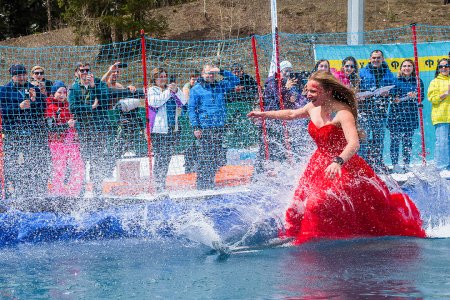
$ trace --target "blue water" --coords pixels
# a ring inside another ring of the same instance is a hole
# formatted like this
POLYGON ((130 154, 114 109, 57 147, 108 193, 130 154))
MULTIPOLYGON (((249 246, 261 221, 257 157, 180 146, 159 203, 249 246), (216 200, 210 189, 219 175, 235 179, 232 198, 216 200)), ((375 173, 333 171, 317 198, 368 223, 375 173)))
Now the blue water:
POLYGON ((211 253, 207 247, 183 241, 166 240, 158 242, 138 239, 90 241, 33 245, 26 244, 1 250, 0 255, 0 299, 286 299, 295 298, 332 299, 380 298, 390 296, 414 298, 434 298, 441 299, 450 297, 450 239, 431 239, 381 238, 346 241, 327 241, 315 242, 296 247, 272 248, 258 251, 233 254, 226 258, 211 253))
MULTIPOLYGON (((131 203, 127 200, 117 204, 112 203, 115 199, 107 199, 106 203, 85 199, 73 206, 66 203, 67 212, 20 212, 12 207, 5 213, 0 214, 0 299, 300 299, 359 299, 389 297, 450 299, 450 184, 427 168, 420 168, 403 184, 402 189, 413 198, 422 215, 428 239, 417 239, 396 237, 335 241, 317 241, 298 246, 271 247, 222 255, 212 249, 213 241, 219 241, 230 246, 258 246, 276 237, 286 208, 290 203, 298 170, 282 173, 281 178, 292 178, 285 182, 279 178, 252 185, 249 189, 229 191, 221 194, 192 197, 186 192, 181 199, 174 196, 131 203)), ((48 203, 30 203, 30 208, 49 207, 48 203)), ((396 183, 386 177, 387 184, 396 189, 396 183)))

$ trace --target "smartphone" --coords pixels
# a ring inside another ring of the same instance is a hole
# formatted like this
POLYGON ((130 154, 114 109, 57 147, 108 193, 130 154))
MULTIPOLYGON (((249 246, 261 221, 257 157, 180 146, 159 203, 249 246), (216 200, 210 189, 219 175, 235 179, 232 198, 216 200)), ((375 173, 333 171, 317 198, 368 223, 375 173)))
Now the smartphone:
POLYGON ((125 68, 129 65, 126 63, 120 63, 116 66, 119 68, 125 68))

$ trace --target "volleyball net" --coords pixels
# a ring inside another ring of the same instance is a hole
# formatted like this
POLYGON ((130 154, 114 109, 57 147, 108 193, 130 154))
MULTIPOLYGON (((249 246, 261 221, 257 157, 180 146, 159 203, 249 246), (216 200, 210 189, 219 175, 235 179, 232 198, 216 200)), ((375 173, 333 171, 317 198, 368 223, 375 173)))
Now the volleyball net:
POLYGON ((305 150, 311 145, 307 132, 307 121, 254 123, 245 116, 253 109, 287 109, 300 107, 306 103, 303 88, 311 72, 328 65, 328 70, 359 95, 359 124, 368 134, 360 154, 374 166, 422 164, 434 158, 435 133, 433 124, 448 119, 448 110, 433 108, 428 98, 428 88, 440 69, 438 61, 449 56, 450 44, 450 26, 413 25, 399 28, 358 33, 298 34, 281 33, 277 36, 278 48, 275 52, 272 34, 231 40, 187 41, 158 40, 146 37, 128 42, 97 46, 24 48, 0 46, 1 82, 5 85, 1 91, 2 159, 1 171, 3 198, 18 196, 24 190, 34 193, 28 186, 40 185, 56 194, 76 190, 75 196, 85 191, 119 194, 194 189, 201 183, 203 188, 220 187, 249 184, 254 174, 266 172, 272 161, 293 163, 305 154, 305 150), (418 84, 401 74, 402 67, 410 61, 422 82, 418 84), (67 100, 53 96, 59 90, 56 81, 63 81, 68 91, 67 100), (378 59, 373 50, 380 50, 384 60, 380 60, 382 71, 368 70, 368 64, 376 65, 378 59), (206 72, 205 66, 220 68, 220 73, 206 72), (273 73, 276 60, 280 66, 280 73, 273 73), (362 36, 365 44, 353 42, 362 36), (87 76, 97 78, 90 83, 85 80, 87 76))

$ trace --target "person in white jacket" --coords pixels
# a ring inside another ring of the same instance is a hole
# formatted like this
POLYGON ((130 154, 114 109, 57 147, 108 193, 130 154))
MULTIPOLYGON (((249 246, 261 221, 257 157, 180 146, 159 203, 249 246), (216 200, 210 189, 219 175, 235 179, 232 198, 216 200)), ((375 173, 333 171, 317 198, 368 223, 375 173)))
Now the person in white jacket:
POLYGON ((168 82, 168 74, 166 70, 162 68, 156 68, 151 71, 151 76, 152 86, 148 88, 147 96, 149 107, 149 120, 151 128, 151 138, 154 157, 154 167, 153 171, 157 192, 164 192, 166 187, 166 178, 171 157, 174 153, 175 147, 179 139, 178 117, 181 107, 188 102, 182 91, 177 85, 174 79, 168 82))

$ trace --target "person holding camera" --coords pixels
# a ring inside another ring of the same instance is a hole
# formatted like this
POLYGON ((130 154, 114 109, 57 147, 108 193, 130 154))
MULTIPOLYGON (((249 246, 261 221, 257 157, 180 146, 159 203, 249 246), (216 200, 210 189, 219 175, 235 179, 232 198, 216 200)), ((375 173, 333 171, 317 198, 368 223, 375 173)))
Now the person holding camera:
POLYGON ((168 72, 163 68, 154 68, 151 72, 151 81, 153 85, 148 88, 147 96, 149 108, 149 119, 151 130, 151 139, 154 155, 154 169, 153 169, 157 193, 165 192, 166 188, 166 178, 168 171, 171 158, 175 151, 175 147, 179 141, 178 116, 177 111, 187 103, 187 99, 185 98, 181 88, 179 88, 176 82, 176 78, 172 75, 169 83, 168 72))
POLYGON ((145 107, 145 95, 143 89, 138 89, 133 85, 125 86, 118 81, 120 77, 122 70, 128 66, 126 63, 119 62, 115 62, 102 77, 101 81, 106 83, 108 88, 109 103, 108 104, 109 109, 116 109, 119 113, 119 118, 118 125, 115 131, 113 155, 116 159, 120 159, 121 157, 127 150, 132 151, 139 149, 139 141, 145 141, 144 132, 145 124, 140 112, 139 107, 145 107))
MULTIPOLYGON (((90 167, 89 170, 90 179, 93 184, 93 196, 100 196, 102 192, 102 188, 103 180, 109 176, 111 172, 111 166, 112 156, 109 142, 111 134, 111 127, 109 122, 108 109, 108 102, 109 98, 107 85, 98 78, 92 73, 90 64, 86 62, 77 63, 75 72, 78 79, 71 87, 68 98, 70 110, 76 121, 76 126, 79 135, 82 157, 85 163, 89 162, 90 167)), ((84 195, 86 184, 84 180, 82 194, 84 195)))
POLYGON ((11 81, 0 88, 0 97, 1 109, 4 159, 5 187, 5 197, 9 198, 13 197, 17 198, 38 197, 47 195, 47 187, 49 163, 49 154, 44 117, 45 103, 45 98, 38 88, 32 84, 27 79, 27 69, 21 64, 14 64, 10 68, 11 81))
POLYGON ((47 97, 50 96, 51 90, 53 83, 52 81, 46 79, 44 75, 45 75, 45 69, 39 65, 35 65, 31 70, 31 75, 33 79, 30 83, 38 87, 41 93, 42 94, 47 97))
MULTIPOLYGON (((296 153, 301 150, 303 142, 303 137, 307 137, 306 130, 306 122, 302 120, 287 124, 288 128, 289 141, 285 140, 284 130, 282 126, 282 122, 278 120, 267 120, 267 136, 269 152, 269 161, 273 161, 284 162, 287 158, 287 144, 296 153)), ((281 101, 283 105, 283 109, 296 109, 304 106, 307 102, 306 98, 302 95, 303 81, 303 77, 308 75, 294 72, 291 62, 285 60, 280 63, 281 97, 281 101)), ((264 98, 264 111, 274 111, 281 110, 281 106, 279 98, 279 93, 278 82, 276 76, 270 76, 265 83, 264 98)), ((265 146, 263 140, 262 136, 256 161, 255 170, 259 174, 264 171, 265 146)))

